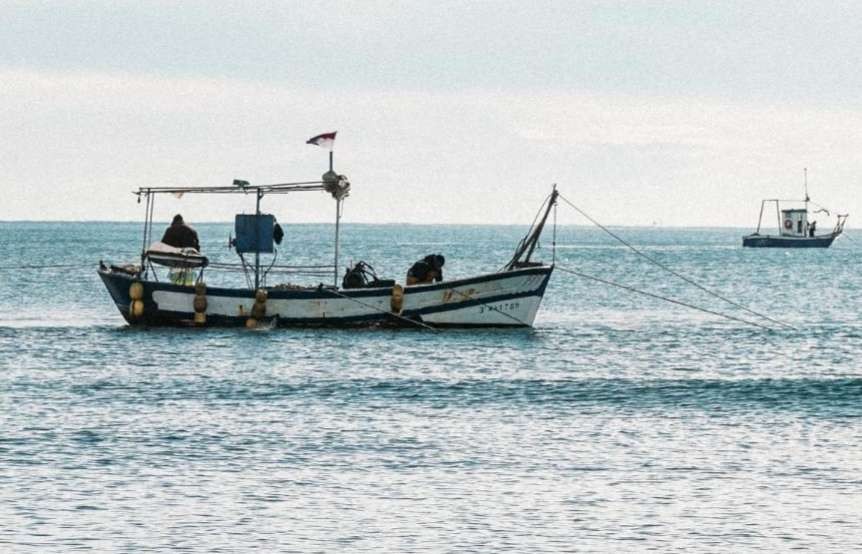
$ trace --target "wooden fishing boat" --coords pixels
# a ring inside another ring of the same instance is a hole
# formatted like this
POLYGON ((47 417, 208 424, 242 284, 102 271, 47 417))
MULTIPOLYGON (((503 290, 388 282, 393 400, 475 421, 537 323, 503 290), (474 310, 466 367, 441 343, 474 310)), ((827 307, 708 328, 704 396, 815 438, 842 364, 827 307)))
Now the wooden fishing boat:
POLYGON ((345 279, 339 284, 339 239, 342 204, 352 188, 347 178, 332 171, 332 157, 330 151, 330 169, 320 180, 257 186, 238 180, 231 186, 199 187, 140 187, 135 193, 146 205, 141 256, 136 264, 118 265, 100 262, 99 274, 122 316, 132 325, 157 326, 245 326, 249 327, 332 326, 336 327, 376 325, 422 327, 532 327, 554 265, 530 261, 548 217, 558 198, 556 188, 546 199, 538 217, 516 249, 512 258, 499 270, 467 278, 444 281, 401 284, 380 279, 356 266, 346 272, 359 270, 359 279, 345 279), (255 214, 237 215, 230 245, 240 257, 237 264, 212 263, 204 254, 187 248, 173 248, 152 239, 153 209, 156 196, 169 195, 217 194, 256 195, 255 214), (326 192, 336 201, 334 262, 330 264, 294 266, 269 264, 263 257, 275 255, 273 216, 261 212, 261 201, 267 196, 301 192, 326 192), (272 284, 276 270, 290 274, 330 275, 333 282, 305 286, 288 283, 272 284), (242 287, 207 286, 209 274, 221 270, 242 271, 247 283, 242 287))
MULTIPOLYGON (((809 203, 813 203, 808 195, 807 174, 807 169, 805 175, 805 195, 804 200, 790 200, 766 199, 762 201, 757 227, 754 233, 743 236, 743 247, 809 248, 828 248, 836 238, 842 234, 848 214, 837 214, 837 220, 835 225, 829 233, 816 234, 816 221, 809 221, 809 203), (778 228, 778 235, 760 234, 765 207, 767 203, 775 203, 778 228), (781 208, 781 202, 787 203, 804 204, 803 208, 781 208)), ((827 216, 831 215, 827 209, 815 204, 817 208, 813 213, 823 213, 827 216)))

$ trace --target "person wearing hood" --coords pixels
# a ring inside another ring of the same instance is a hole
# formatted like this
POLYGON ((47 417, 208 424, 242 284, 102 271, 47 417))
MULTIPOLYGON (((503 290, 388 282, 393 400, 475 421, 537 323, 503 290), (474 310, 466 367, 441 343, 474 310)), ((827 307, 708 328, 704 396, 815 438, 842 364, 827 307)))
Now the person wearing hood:
POLYGON ((182 215, 178 214, 174 216, 170 226, 166 229, 161 242, 177 248, 192 248, 200 252, 200 247, 197 232, 191 227, 185 224, 182 215))

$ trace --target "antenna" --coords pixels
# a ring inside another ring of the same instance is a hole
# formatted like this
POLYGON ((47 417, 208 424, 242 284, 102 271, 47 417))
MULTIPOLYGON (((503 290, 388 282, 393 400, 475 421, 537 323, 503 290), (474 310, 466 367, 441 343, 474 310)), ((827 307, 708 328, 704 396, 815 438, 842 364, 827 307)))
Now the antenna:
POLYGON ((804 168, 804 176, 805 196, 805 203, 809 202, 810 199, 808 194, 807 175, 807 168, 804 168))

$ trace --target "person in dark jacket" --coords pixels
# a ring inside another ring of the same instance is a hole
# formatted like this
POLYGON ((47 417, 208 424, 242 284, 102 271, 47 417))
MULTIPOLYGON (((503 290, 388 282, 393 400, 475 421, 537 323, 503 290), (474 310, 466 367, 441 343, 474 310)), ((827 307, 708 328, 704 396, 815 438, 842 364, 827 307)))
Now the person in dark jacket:
POLYGON ((168 245, 179 248, 193 248, 200 252, 199 238, 195 230, 184 223, 183 217, 179 214, 173 217, 172 224, 166 230, 161 241, 168 245))
POLYGON ((442 268, 445 263, 445 258, 439 254, 431 254, 413 264, 407 274, 406 284, 408 285, 438 282, 443 280, 442 268))

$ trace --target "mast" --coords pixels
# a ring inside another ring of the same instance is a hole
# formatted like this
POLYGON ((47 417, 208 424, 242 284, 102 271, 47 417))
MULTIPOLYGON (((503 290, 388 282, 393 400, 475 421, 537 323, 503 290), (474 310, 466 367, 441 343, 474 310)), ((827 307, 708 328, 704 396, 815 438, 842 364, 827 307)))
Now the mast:
POLYGON ((533 226, 526 237, 520 243, 513 257, 506 267, 508 270, 529 265, 531 256, 537 244, 546 221, 552 209, 556 204, 557 198, 559 194, 554 184, 552 192, 548 198, 545 211, 538 223, 534 222, 533 226), (523 255, 523 260, 520 259, 523 255))
POLYGON ((759 218, 757 228, 755 234, 759 234, 759 233, 761 226, 763 214, 764 209, 766 200, 762 200, 759 218))
MULTIPOLYGON (((336 212, 335 229, 334 252, 333 279, 333 286, 336 290, 338 286, 339 254, 340 222, 341 210, 341 198, 336 195, 336 212)), ((332 149, 329 150, 329 174, 334 174, 333 167, 333 159, 334 153, 332 149)))
POLYGON ((257 247, 255 249, 255 290, 259 289, 260 281, 260 254, 259 249, 260 239, 259 235, 260 231, 260 226, 258 221, 261 214, 260 209, 260 204, 263 193, 259 188, 256 192, 256 215, 255 226, 256 242, 257 247))
POLYGON ((334 281, 333 285, 337 290, 338 286, 339 258, 339 248, 340 228, 340 224, 342 200, 341 198, 336 198, 336 211, 335 232, 334 255, 334 281))
POLYGON ((342 205, 344 198, 348 195, 350 185, 344 176, 340 176, 333 170, 333 150, 329 151, 329 169, 322 177, 322 181, 325 190, 331 194, 336 201, 335 235, 334 242, 333 283, 334 288, 338 289, 339 258, 340 236, 340 221, 342 213, 342 205))

